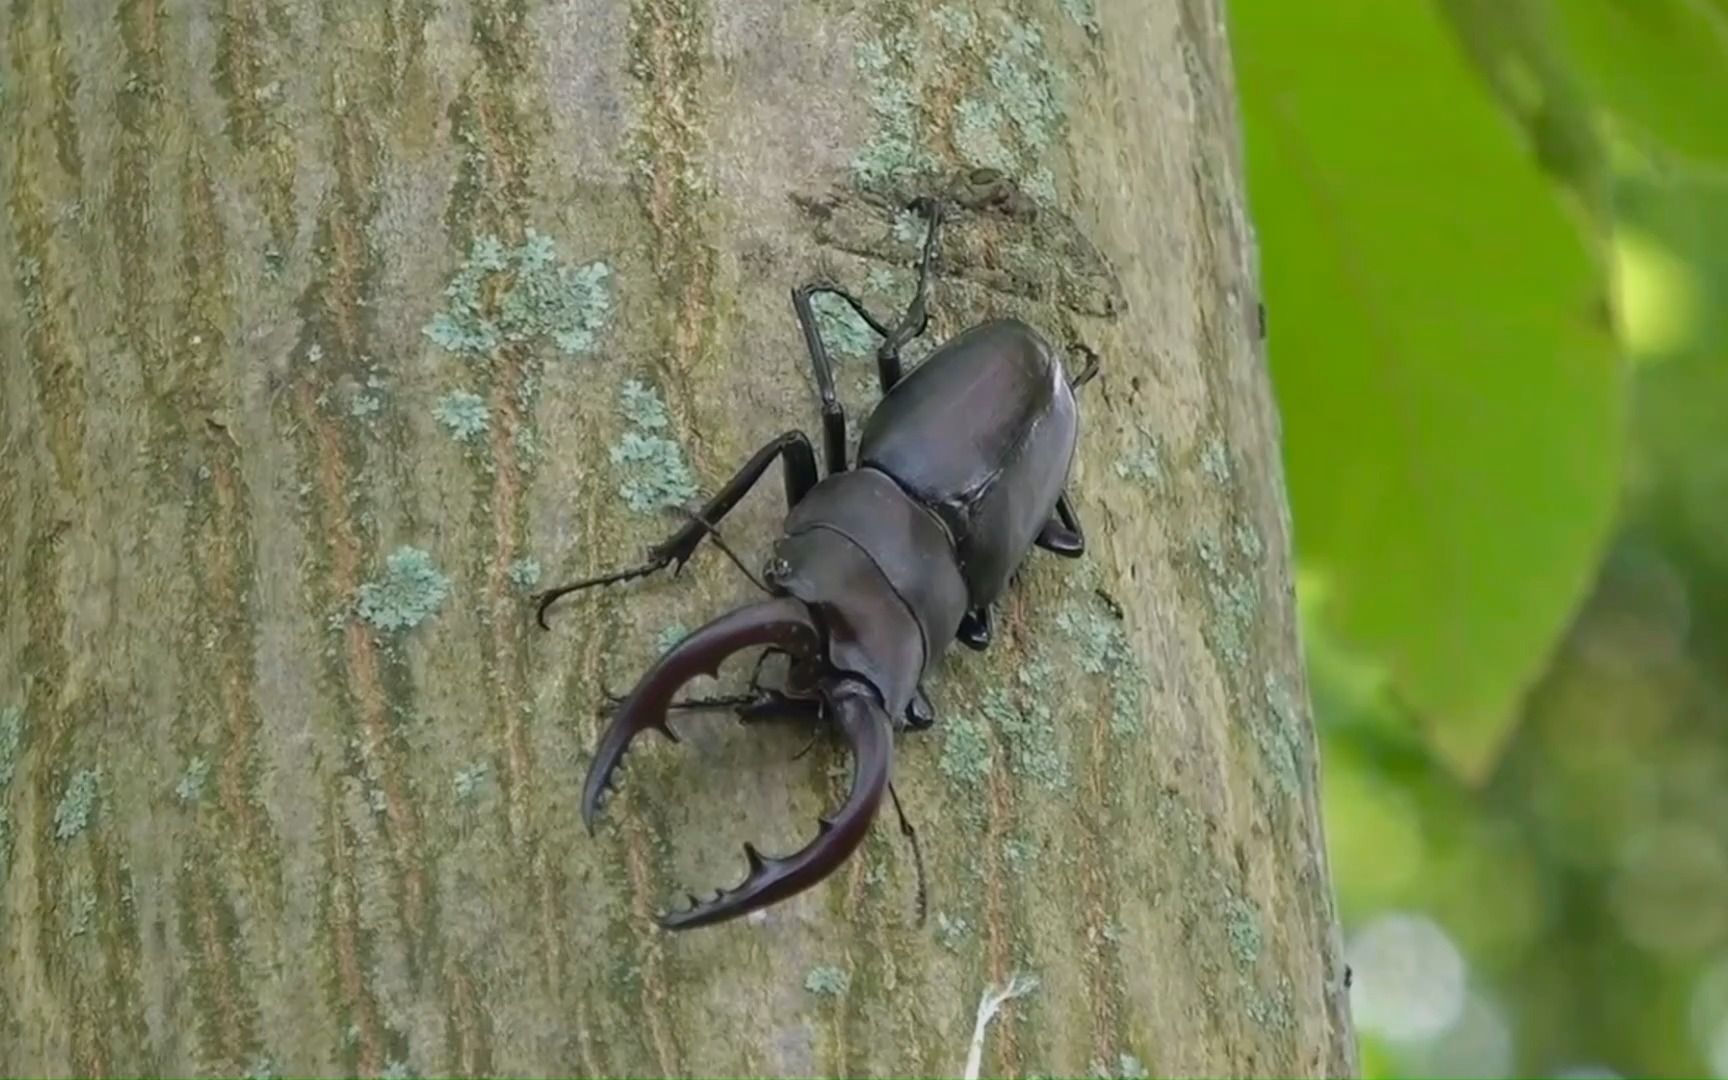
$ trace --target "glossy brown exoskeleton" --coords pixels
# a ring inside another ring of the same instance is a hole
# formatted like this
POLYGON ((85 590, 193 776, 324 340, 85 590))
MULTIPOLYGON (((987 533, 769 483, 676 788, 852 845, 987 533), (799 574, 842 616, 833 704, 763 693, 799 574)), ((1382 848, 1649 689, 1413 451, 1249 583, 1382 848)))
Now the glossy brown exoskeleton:
POLYGON ((675 740, 667 719, 669 709, 722 702, 745 710, 801 711, 837 722, 856 759, 850 795, 837 814, 820 819, 817 839, 793 855, 774 859, 745 844, 749 874, 740 886, 660 919, 667 928, 688 928, 734 918, 799 893, 833 872, 860 844, 889 785, 893 726, 927 727, 934 721, 920 683, 954 639, 980 650, 991 640, 990 608, 1033 545, 1073 558, 1084 553, 1084 532, 1064 492, 1077 443, 1078 421, 1074 389, 1096 372, 1096 359, 1071 385, 1048 342, 1023 322, 1005 318, 977 325, 943 344, 903 378, 900 349, 928 326, 926 301, 943 215, 939 201, 918 200, 929 221, 915 297, 898 325, 887 327, 847 292, 828 284, 799 287, 792 294, 821 395, 828 476, 819 479, 812 444, 802 431, 788 431, 759 450, 684 528, 653 549, 644 565, 547 591, 539 596, 539 617, 562 594, 685 564, 701 541, 780 458, 790 510, 763 577, 770 599, 725 614, 680 641, 639 679, 604 733, 583 787, 582 812, 590 829, 609 781, 633 739, 650 727, 675 740), (865 422, 856 467, 847 467, 846 422, 811 300, 821 292, 841 298, 884 339, 877 356, 883 399, 865 422), (714 674, 729 655, 758 646, 789 656, 787 688, 704 703, 674 702, 676 691, 698 674, 714 674))

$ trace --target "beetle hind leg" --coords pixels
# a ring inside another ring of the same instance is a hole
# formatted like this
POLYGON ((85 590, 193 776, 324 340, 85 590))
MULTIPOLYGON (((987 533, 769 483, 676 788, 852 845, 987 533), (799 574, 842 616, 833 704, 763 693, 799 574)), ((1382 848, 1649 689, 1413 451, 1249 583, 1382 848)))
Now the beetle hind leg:
POLYGON ((935 722, 934 710, 923 687, 919 685, 916 689, 912 699, 908 704, 904 720, 908 730, 921 731, 929 729, 935 722))
POLYGON ((993 637, 993 619, 991 607, 983 606, 967 613, 962 619, 956 637, 962 644, 975 651, 982 651, 988 647, 993 637))
POLYGON ((1065 492, 1058 500, 1055 514, 1042 528, 1035 541, 1037 546, 1060 556, 1075 559, 1085 554, 1086 546, 1083 528, 1067 494, 1065 492))
POLYGON ((827 470, 830 475, 847 469, 847 422, 844 407, 838 397, 831 358, 821 334, 812 300, 818 294, 830 294, 842 300, 883 340, 877 352, 879 386, 885 395, 900 381, 903 371, 900 349, 926 332, 929 321, 927 302, 942 218, 942 203, 935 199, 916 199, 910 208, 922 210, 929 220, 914 297, 897 323, 891 327, 874 315, 860 299, 832 282, 815 282, 792 289, 793 306, 803 334, 821 402, 827 470))
POLYGON ((912 203, 910 208, 924 211, 928 219, 928 226, 922 250, 917 283, 914 295, 898 324, 891 331, 884 334, 885 339, 878 350, 879 381, 883 394, 888 393, 901 380, 903 368, 900 352, 905 345, 923 335, 929 324, 928 299, 929 287, 933 276, 944 208, 940 199, 920 198, 912 203))

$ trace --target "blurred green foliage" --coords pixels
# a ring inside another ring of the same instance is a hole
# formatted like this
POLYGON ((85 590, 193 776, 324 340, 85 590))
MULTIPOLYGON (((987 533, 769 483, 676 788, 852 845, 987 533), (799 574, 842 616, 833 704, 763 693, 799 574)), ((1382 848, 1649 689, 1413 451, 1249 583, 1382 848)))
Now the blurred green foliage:
POLYGON ((1232 0, 1229 6, 1270 324, 1269 358, 1283 416, 1312 692, 1324 742, 1326 824, 1352 958, 1367 1075, 1728 1075, 1728 396, 1728 0, 1321 0, 1232 0))

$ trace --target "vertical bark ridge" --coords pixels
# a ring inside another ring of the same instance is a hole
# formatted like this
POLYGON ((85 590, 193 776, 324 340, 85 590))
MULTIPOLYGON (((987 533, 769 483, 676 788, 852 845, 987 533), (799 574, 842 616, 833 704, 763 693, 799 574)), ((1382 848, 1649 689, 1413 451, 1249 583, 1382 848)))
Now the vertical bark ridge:
POLYGON ((362 925, 360 889, 356 866, 355 835, 346 823, 346 812, 333 784, 327 790, 322 826, 325 855, 321 868, 320 913, 326 932, 332 961, 328 975, 336 1041, 331 1052, 350 1074, 378 1076, 399 1037, 387 1025, 371 979, 375 951, 370 932, 362 925))
POLYGON ((295 217, 293 201, 296 168, 295 135, 282 110, 282 72, 278 71, 276 58, 294 54, 296 44, 272 32, 272 22, 283 22, 270 0, 223 0, 216 14, 216 45, 214 85, 222 99, 227 136, 235 152, 234 172, 255 191, 270 227, 272 242, 278 251, 287 252, 294 238, 295 217))
POLYGON ((53 74, 48 61, 62 47, 48 36, 42 9, 26 0, 14 0, 8 49, 18 85, 7 90, 20 101, 7 107, 16 120, 10 135, 11 149, 7 203, 15 250, 14 272, 23 306, 24 357, 30 364, 59 488, 67 497, 76 498, 83 490, 83 459, 86 359, 70 310, 77 257, 58 236, 51 208, 75 192, 74 178, 62 173, 53 139, 53 74))
POLYGON ((243 932, 237 915, 211 868, 220 862, 210 844, 199 842, 192 846, 192 856, 181 866, 178 884, 181 938, 194 953, 189 960, 191 994, 198 1008, 202 1058, 213 1068, 231 1074, 246 1070, 257 1058, 261 1047, 257 1006, 248 989, 244 958, 237 946, 243 932))
POLYGON ((76 132, 68 128, 64 106, 70 94, 59 18, 44 5, 13 0, 6 45, 13 80, 2 108, 10 119, 5 178, 10 272, 19 304, 20 357, 28 367, 32 399, 27 409, 10 409, 18 431, 33 433, 43 465, 33 470, 24 612, 28 627, 19 658, 28 738, 16 767, 19 813, 11 828, 10 876, 20 899, 11 949, 16 952, 20 984, 37 990, 23 1010, 28 1025, 45 1024, 52 1035, 38 1046, 38 1069, 56 1060, 97 1064, 111 1059, 111 1046, 91 1030, 95 1005, 76 957, 65 948, 71 920, 63 914, 74 880, 90 881, 93 871, 59 846, 54 818, 88 714, 77 700, 85 680, 69 695, 66 684, 71 667, 66 604, 67 546, 81 531, 79 519, 87 468, 85 440, 88 358, 76 317, 77 240, 58 211, 78 197, 76 132))

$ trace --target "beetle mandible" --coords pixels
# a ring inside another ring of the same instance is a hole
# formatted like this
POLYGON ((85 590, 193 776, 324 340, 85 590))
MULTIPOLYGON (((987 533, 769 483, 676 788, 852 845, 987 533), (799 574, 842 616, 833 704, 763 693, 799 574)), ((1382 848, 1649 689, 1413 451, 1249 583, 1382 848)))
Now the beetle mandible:
POLYGON ((676 742, 667 714, 673 708, 732 707, 743 717, 774 712, 829 719, 840 725, 855 760, 850 794, 837 814, 820 818, 817 838, 790 857, 772 858, 745 843, 748 874, 740 886, 660 917, 663 928, 682 929, 721 922, 776 903, 816 884, 842 864, 861 843, 889 786, 893 727, 924 729, 935 721, 920 684, 954 640, 981 651, 991 640, 991 606, 1034 545, 1072 559, 1085 551, 1084 532, 1065 491, 1079 435, 1075 391, 1097 372, 1096 355, 1071 383, 1044 337, 1013 318, 983 322, 949 340, 903 377, 900 350, 928 327, 927 300, 944 213, 942 200, 922 197, 909 204, 928 218, 915 296, 898 324, 888 327, 853 296, 830 282, 799 286, 791 294, 820 393, 827 476, 819 479, 813 447, 803 431, 789 430, 762 447, 684 527, 653 548, 640 566, 540 592, 537 620, 557 598, 580 589, 637 578, 672 566, 675 573, 778 458, 782 462, 788 513, 762 578, 771 598, 724 614, 679 641, 639 678, 603 734, 584 783, 581 810, 591 831, 601 799, 631 742, 650 727, 676 742), (864 423, 855 467, 847 466, 846 420, 811 300, 824 292, 845 301, 883 340, 876 357, 883 398, 864 423), (762 689, 752 676, 752 694, 723 699, 673 701, 678 688, 742 650, 762 646, 789 657, 785 689, 762 689))

